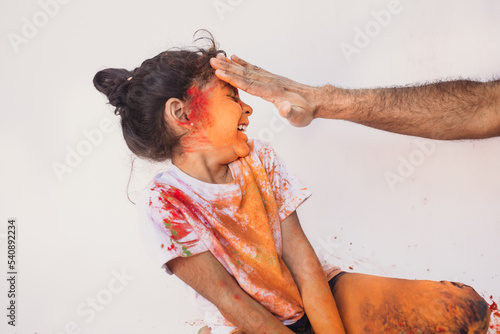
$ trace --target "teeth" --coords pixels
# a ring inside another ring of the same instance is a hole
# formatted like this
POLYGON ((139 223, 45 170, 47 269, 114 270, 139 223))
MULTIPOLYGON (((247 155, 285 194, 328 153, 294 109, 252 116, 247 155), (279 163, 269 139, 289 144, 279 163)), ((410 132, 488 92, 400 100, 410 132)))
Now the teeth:
POLYGON ((243 131, 245 131, 247 127, 247 125, 241 124, 242 125, 238 125, 238 130, 243 131))

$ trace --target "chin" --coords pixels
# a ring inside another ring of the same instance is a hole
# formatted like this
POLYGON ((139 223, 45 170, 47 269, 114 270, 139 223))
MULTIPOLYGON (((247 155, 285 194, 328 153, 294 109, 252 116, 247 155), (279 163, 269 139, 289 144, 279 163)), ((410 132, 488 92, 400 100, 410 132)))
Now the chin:
POLYGON ((242 145, 241 150, 242 151, 238 153, 238 157, 241 158, 243 158, 250 154, 250 145, 248 145, 248 142, 246 142, 242 145))
POLYGON ((250 147, 247 141, 246 143, 243 143, 237 147, 235 147, 235 151, 237 155, 237 158, 243 158, 249 155, 250 151, 250 147))
POLYGON ((249 155, 251 148, 247 141, 241 142, 233 144, 234 145, 225 146, 223 150, 227 153, 224 153, 225 160, 224 158, 225 163, 229 163, 235 161, 240 158, 243 158, 249 155))

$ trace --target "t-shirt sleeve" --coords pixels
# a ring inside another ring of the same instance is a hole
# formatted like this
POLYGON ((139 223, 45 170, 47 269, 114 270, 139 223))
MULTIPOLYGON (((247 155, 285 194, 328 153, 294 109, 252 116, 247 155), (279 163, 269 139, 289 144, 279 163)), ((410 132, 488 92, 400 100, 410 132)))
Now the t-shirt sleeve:
POLYGON ((171 260, 178 257, 187 257, 207 251, 208 249, 200 239, 189 222, 184 208, 171 197, 168 192, 168 186, 159 184, 155 182, 144 190, 137 205, 141 233, 148 252, 156 262, 170 274, 172 274, 166 263, 171 260))
POLYGON ((299 205, 303 203, 306 199, 310 197, 312 193, 305 187, 291 170, 287 168, 283 161, 269 144, 255 140, 254 143, 254 149, 263 165, 265 169, 273 191, 278 208, 278 211, 281 222, 297 209, 299 205))

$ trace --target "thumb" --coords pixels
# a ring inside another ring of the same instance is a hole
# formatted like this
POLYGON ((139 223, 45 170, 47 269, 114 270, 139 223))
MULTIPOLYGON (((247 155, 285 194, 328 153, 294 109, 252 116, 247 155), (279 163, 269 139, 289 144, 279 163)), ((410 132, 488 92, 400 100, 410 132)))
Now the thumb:
POLYGON ((287 119, 291 111, 292 107, 291 103, 288 101, 282 101, 278 106, 278 111, 281 116, 287 119))

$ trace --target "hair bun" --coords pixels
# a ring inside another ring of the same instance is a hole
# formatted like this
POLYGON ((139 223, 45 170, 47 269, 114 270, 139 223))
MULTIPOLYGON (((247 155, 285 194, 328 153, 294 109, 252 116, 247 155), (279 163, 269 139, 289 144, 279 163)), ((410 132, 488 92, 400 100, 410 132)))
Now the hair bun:
POLYGON ((124 107, 125 105, 127 89, 129 82, 128 78, 132 76, 131 72, 125 69, 118 69, 110 68, 103 70, 99 71, 95 76, 93 80, 94 85, 98 91, 106 95, 108 99, 110 104, 118 108, 124 107))

